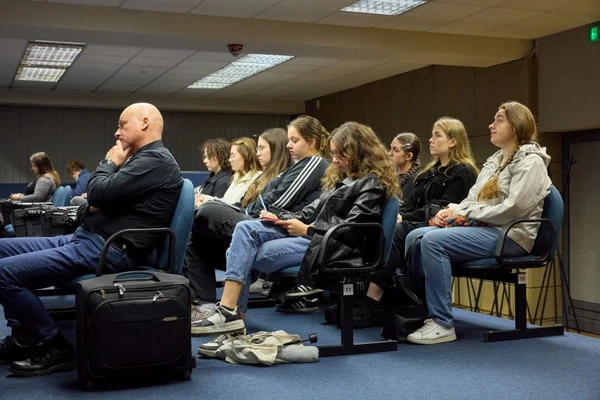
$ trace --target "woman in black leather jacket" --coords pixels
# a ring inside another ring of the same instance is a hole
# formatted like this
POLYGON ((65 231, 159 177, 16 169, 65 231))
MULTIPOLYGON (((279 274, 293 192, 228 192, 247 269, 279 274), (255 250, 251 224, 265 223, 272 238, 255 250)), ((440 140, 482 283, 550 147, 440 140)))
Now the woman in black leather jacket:
MULTIPOLYGON (((356 302, 353 310, 355 327, 382 326, 383 306, 381 299, 384 290, 392 284, 394 274, 397 268, 404 268, 405 239, 409 232, 420 227, 427 226, 429 219, 435 216, 438 211, 451 203, 458 203, 465 198, 476 180, 478 171, 471 152, 466 131, 462 122, 454 118, 442 117, 434 123, 429 144, 432 161, 416 175, 413 190, 410 196, 400 207, 398 219, 388 263, 372 274, 366 295, 361 300, 356 302)), ((329 322, 337 322, 337 310, 327 310, 325 316, 329 322)))
MULTIPOLYGON (((385 201, 399 193, 399 183, 392 164, 384 146, 376 135, 369 127, 353 122, 347 122, 333 132, 330 142, 333 159, 323 178, 323 193, 317 200, 295 213, 281 211, 276 214, 264 211, 260 213, 264 221, 242 221, 236 225, 231 244, 227 252, 227 269, 223 294, 220 302, 196 324, 196 334, 238 331, 245 328, 240 315, 246 308, 251 273, 254 266, 260 266, 261 272, 270 272, 302 263, 300 283, 310 274, 316 253, 325 232, 332 226, 341 222, 379 222, 385 201)), ((305 296, 312 288, 305 286, 306 292, 300 295, 305 296)))

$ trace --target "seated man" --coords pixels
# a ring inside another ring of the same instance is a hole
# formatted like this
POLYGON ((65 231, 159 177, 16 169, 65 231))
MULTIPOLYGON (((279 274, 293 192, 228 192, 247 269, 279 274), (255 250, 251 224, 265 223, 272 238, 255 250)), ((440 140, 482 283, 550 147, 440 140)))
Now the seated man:
MULTIPOLYGON (((79 208, 81 225, 73 235, 51 237, 0 239, 0 303, 13 334, 0 341, 0 360, 10 362, 9 371, 18 376, 34 376, 72 369, 75 359, 74 349, 61 333, 40 300, 31 290, 66 283, 79 276, 94 273, 106 239, 119 230, 131 228, 169 227, 183 183, 179 167, 171 154, 162 144, 163 119, 158 109, 151 104, 139 103, 127 107, 120 116, 116 137, 117 141, 91 176, 88 185, 88 204, 79 208)), ((114 273, 133 269, 145 260, 160 239, 158 234, 128 235, 111 245, 106 260, 106 272, 114 273)))
POLYGON ((71 197, 70 204, 73 206, 79 206, 83 204, 87 203, 87 187, 89 179, 91 175, 89 171, 85 167, 82 161, 78 160, 72 160, 67 167, 67 171, 69 176, 76 181, 76 185, 73 189, 71 193, 71 197))

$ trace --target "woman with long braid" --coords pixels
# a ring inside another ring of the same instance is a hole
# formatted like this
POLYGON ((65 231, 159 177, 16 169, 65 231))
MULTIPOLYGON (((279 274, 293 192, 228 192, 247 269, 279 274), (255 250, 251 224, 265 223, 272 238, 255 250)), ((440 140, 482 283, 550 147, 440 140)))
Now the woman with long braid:
MULTIPOLYGON (((411 243, 416 240, 412 257, 414 270, 424 275, 428 316, 423 327, 406 337, 409 342, 421 344, 437 344, 456 340, 452 311, 451 274, 451 262, 463 262, 476 259, 493 257, 500 230, 508 223, 519 218, 536 219, 541 217, 544 201, 549 192, 552 183, 546 171, 551 157, 534 141, 537 134, 535 119, 527 107, 517 102, 512 101, 501 104, 489 128, 491 132, 490 142, 501 149, 487 160, 475 184, 470 190, 468 197, 458 204, 452 203, 438 212, 429 224, 434 226, 414 230, 407 236, 406 243, 411 243)), ((530 252, 539 227, 537 223, 516 224, 509 232, 503 255, 515 257, 526 255, 530 252)))

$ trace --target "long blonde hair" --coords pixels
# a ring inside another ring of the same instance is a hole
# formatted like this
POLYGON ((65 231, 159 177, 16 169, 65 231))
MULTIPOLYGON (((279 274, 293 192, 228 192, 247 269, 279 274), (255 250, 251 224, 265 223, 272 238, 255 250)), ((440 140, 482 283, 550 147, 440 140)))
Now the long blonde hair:
POLYGON ((237 151, 244 160, 244 165, 241 171, 236 171, 233 177, 232 181, 236 181, 248 173, 254 173, 258 172, 261 168, 257 155, 257 145, 254 139, 246 137, 242 137, 240 138, 234 139, 231 146, 237 146, 237 151))
POLYGON ((400 194, 400 187, 396 171, 385 146, 371 128, 356 122, 346 122, 332 132, 331 140, 335 146, 348 161, 347 171, 343 174, 334 163, 329 164, 322 181, 323 189, 331 190, 347 176, 354 179, 361 178, 373 173, 379 180, 385 189, 387 198, 400 194))
MULTIPOLYGON (((457 119, 449 117, 440 117, 433 125, 433 127, 437 126, 447 135, 449 139, 454 139, 455 143, 455 146, 449 148, 449 165, 461 164, 465 164, 477 173, 479 172, 474 159, 470 146, 466 130, 462 122, 457 119)), ((427 172, 441 163, 438 157, 432 155, 432 160, 418 173, 417 177, 427 172)))
POLYGON ((502 154, 500 157, 500 167, 495 173, 484 185, 481 189, 478 195, 478 201, 485 201, 498 197, 498 178, 501 172, 513 161, 514 157, 522 145, 534 141, 537 136, 537 129, 535 119, 528 107, 516 101, 509 101, 500 105, 498 110, 505 110, 506 119, 510 124, 515 134, 517 146, 513 153, 505 160, 502 154))
POLYGON ((293 160, 286 146, 288 140, 286 131, 281 128, 273 128, 265 131, 259 136, 268 143, 271 156, 271 160, 264 169, 262 174, 250 185, 242 201, 242 206, 245 207, 251 202, 255 201, 263 190, 267 183, 274 179, 278 175, 293 165, 293 160))

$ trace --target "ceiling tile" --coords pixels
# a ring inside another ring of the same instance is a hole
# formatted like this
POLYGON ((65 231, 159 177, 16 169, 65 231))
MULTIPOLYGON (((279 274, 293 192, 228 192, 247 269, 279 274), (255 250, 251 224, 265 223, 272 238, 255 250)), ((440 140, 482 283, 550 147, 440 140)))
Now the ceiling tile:
POLYGON ((361 27, 373 27, 392 19, 393 17, 384 15, 368 14, 338 11, 318 21, 319 24, 321 24, 361 27))
POLYGON ((212 61, 210 62, 221 61, 228 63, 234 61, 236 58, 232 56, 229 52, 212 52, 198 51, 188 58, 186 60, 199 61, 212 61))
POLYGON ((335 10, 339 10, 347 6, 356 2, 357 0, 298 0, 282 0, 278 5, 284 6, 299 7, 307 7, 314 8, 335 10))
POLYGON ((451 21, 466 17, 466 16, 480 12, 489 7, 457 4, 450 4, 434 2, 429 2, 421 6, 412 9, 405 13, 406 17, 437 19, 451 21))
POLYGON ((311 66, 318 67, 334 64, 340 61, 335 59, 312 58, 306 57, 296 57, 286 62, 286 65, 311 66))
POLYGON ((188 50, 164 49, 146 48, 141 51, 136 57, 158 58, 175 59, 182 60, 187 58, 194 54, 194 51, 188 50))
POLYGON ((562 12, 551 12, 553 13, 548 13, 526 20, 520 22, 512 25, 536 28, 551 28, 553 32, 558 32, 580 26, 594 21, 594 17, 584 15, 570 14, 562 12))
POLYGON ((86 46, 84 50, 81 54, 81 56, 127 56, 131 57, 135 55, 140 52, 141 48, 136 47, 112 46, 91 44, 86 46))
POLYGON ((578 14, 592 16, 600 18, 600 0, 589 0, 587 1, 580 2, 558 10, 560 12, 578 14))
POLYGON ((391 29, 395 29, 411 31, 425 31, 442 26, 448 23, 447 20, 423 18, 417 18, 411 17, 403 14, 396 17, 381 24, 376 26, 378 28, 391 29))
POLYGON ((141 67, 125 66, 118 71, 114 76, 119 79, 145 80, 148 81, 154 79, 168 70, 167 68, 151 67, 141 67))
POLYGON ((27 40, 19 39, 7 39, 1 38, 0 41, 0 50, 14 50, 22 52, 24 52, 25 48, 28 43, 28 41, 27 40))
POLYGON ((502 8, 510 8, 527 10, 538 11, 551 11, 556 10, 577 2, 582 0, 511 0, 502 4, 502 8))
POLYGON ((131 66, 152 67, 172 67, 176 65, 182 61, 176 59, 158 58, 154 58, 136 57, 132 59, 127 65, 131 66))
POLYGON ((82 5, 97 6, 102 6, 115 7, 122 3, 124 0, 48 0, 49 3, 65 3, 82 5))
POLYGON ((462 5, 485 6, 492 7, 506 2, 508 0, 434 0, 438 3, 460 4, 462 5))
POLYGON ((229 62, 217 61, 198 61, 186 60, 178 64, 176 68, 187 69, 199 69, 210 70, 215 71, 230 63, 229 62))
POLYGON ((169 0, 167 1, 163 0, 127 0, 120 8, 151 11, 155 11, 177 13, 187 13, 196 7, 202 0, 169 0))
POLYGON ((132 57, 120 56, 101 56, 82 54, 78 56, 73 65, 84 64, 93 64, 116 65, 121 66, 128 62, 132 57))
POLYGON ((270 7, 278 3, 280 0, 214 0, 205 0, 191 12, 196 14, 232 17, 251 18, 266 10, 270 7))
POLYGON ((498 26, 508 25, 530 18, 534 17, 543 13, 542 11, 533 11, 494 7, 483 11, 479 13, 468 16, 462 19, 461 22, 478 23, 489 23, 498 26))
POLYGON ((276 5, 258 14, 255 18, 260 19, 275 20, 297 22, 315 22, 324 18, 333 13, 331 10, 324 10, 313 8, 287 7, 276 5))

